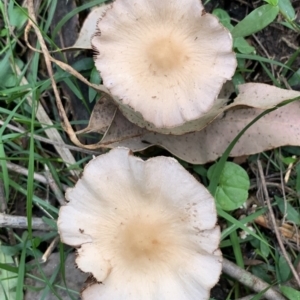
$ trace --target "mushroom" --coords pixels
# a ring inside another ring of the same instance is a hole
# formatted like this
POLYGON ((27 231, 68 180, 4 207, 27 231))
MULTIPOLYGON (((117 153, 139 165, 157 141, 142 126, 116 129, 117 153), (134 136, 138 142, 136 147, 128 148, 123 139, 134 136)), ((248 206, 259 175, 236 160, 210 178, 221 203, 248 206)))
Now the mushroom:
POLYGON ((94 278, 93 283, 84 290, 82 296, 84 300, 112 299, 117 300, 131 299, 156 300, 204 300, 208 299, 210 290, 217 282, 221 273, 222 255, 218 247, 220 239, 220 230, 216 223, 216 210, 213 198, 206 188, 191 175, 173 158, 157 157, 144 161, 140 158, 134 157, 127 148, 117 148, 95 158, 85 167, 83 175, 74 188, 68 189, 66 196, 69 202, 59 210, 58 227, 62 242, 78 248, 76 263, 82 271, 91 273, 94 278))
POLYGON ((110 91, 123 114, 132 122, 142 127, 163 133, 168 129, 168 133, 178 132, 182 133, 192 130, 188 128, 177 131, 187 123, 200 119, 216 106, 225 105, 217 97, 225 81, 230 79, 234 73, 236 66, 236 59, 232 49, 232 38, 229 31, 221 24, 215 16, 204 12, 204 8, 200 0, 115 0, 98 24, 96 33, 92 39, 92 45, 95 52, 95 64, 102 77, 104 84, 110 91))

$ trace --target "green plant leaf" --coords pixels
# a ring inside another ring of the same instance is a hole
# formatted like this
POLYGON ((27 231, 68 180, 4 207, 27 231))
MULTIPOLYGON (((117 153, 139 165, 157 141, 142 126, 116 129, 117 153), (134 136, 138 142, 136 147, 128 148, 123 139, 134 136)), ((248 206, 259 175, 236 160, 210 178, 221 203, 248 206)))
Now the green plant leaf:
MULTIPOLYGON (((17 281, 17 276, 16 274, 4 269, 0 268, 0 291, 1 299, 5 300, 16 299, 16 288, 18 280, 17 281)), ((11 256, 7 255, 2 252, 2 248, 1 241, 0 242, 0 263, 3 264, 13 264, 13 260, 11 256)))
POLYGON ((231 32, 234 38, 248 36, 261 30, 267 26, 272 22, 273 22, 278 14, 279 10, 279 7, 268 4, 261 6, 256 9, 249 14, 234 27, 231 32))
POLYGON ((206 168, 202 165, 194 165, 193 168, 194 171, 201 176, 207 177, 207 172, 206 168))
MULTIPOLYGON (((250 185, 250 181, 247 172, 243 168, 236 164, 231 162, 226 162, 222 171, 215 195, 216 201, 219 206, 224 210, 233 210, 237 208, 243 204, 247 200, 248 194, 248 190, 250 185)), ((209 168, 208 173, 208 177, 211 181, 212 175, 217 164, 214 164, 209 168)))
POLYGON ((291 77, 288 81, 289 85, 291 85, 291 86, 300 84, 300 67, 291 77))
POLYGON ((266 0, 264 1, 271 5, 276 6, 278 5, 278 0, 266 0))
MULTIPOLYGON (((235 27, 231 24, 231 20, 229 15, 225 10, 218 8, 217 8, 213 10, 212 14, 216 16, 218 18, 222 25, 226 27, 227 29, 231 30, 235 27)), ((234 45, 233 43, 234 48, 238 50, 241 53, 245 54, 249 54, 254 52, 255 48, 249 45, 249 44, 245 39, 241 37, 238 37, 234 39, 234 45)))
POLYGON ((270 248, 268 244, 266 243, 260 242, 260 249, 261 253, 264 258, 268 258, 268 257, 270 253, 270 248))
POLYGON ((217 8, 213 10, 212 14, 216 16, 219 20, 223 26, 224 26, 230 30, 233 28, 233 24, 232 26, 231 21, 229 14, 224 10, 219 8, 217 8))
POLYGON ((27 15, 23 12, 26 12, 26 10, 22 9, 19 7, 15 7, 11 9, 9 9, 8 13, 9 17, 10 25, 15 26, 18 28, 20 28, 24 25, 27 20, 27 15))
MULTIPOLYGON (((287 281, 290 277, 291 275, 291 271, 289 266, 284 256, 280 255, 278 262, 278 267, 277 271, 280 279, 282 283, 287 281)), ((295 297, 294 299, 296 299, 295 297)))
MULTIPOLYGON (((96 84, 100 84, 101 80, 100 74, 99 73, 95 67, 94 67, 91 72, 90 77, 90 82, 96 84)), ((89 101, 90 103, 94 101, 95 97, 98 95, 98 91, 90 87, 89 86, 89 101)))
POLYGON ((260 300, 268 289, 269 289, 269 287, 265 289, 260 292, 250 299, 251 300, 260 300))
POLYGON ((241 53, 245 54, 249 54, 254 53, 255 49, 254 47, 250 46, 248 42, 243 38, 242 37, 238 37, 234 39, 234 45, 233 43, 234 48, 238 50, 241 53))
POLYGON ((290 300, 300 300, 300 292, 290 287, 285 286, 281 286, 280 289, 284 296, 288 298, 290 300))
POLYGON ((287 220, 291 221, 297 225, 300 225, 300 214, 294 209, 292 205, 290 205, 287 201, 286 206, 286 210, 285 212, 285 207, 284 200, 281 198, 277 196, 275 196, 275 200, 282 214, 287 214, 286 216, 287 220))
POLYGON ((295 19, 296 16, 295 11, 292 5, 290 0, 279 0, 278 3, 279 8, 281 13, 289 20, 291 21, 295 19))
POLYGON ((265 264, 261 264, 261 265, 252 266, 251 271, 252 274, 258 277, 269 284, 271 284, 272 281, 269 274, 268 273, 267 266, 265 264))

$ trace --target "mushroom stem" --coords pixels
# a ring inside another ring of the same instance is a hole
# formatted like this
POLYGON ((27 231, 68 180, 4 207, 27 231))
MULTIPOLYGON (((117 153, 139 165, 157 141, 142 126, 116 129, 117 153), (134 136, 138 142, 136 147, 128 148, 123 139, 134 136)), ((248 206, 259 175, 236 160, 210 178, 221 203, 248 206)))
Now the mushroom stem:
POLYGON ((257 277, 253 275, 249 272, 239 267, 225 258, 223 258, 223 262, 222 271, 234 279, 237 280, 244 285, 248 287, 254 291, 258 293, 264 290, 266 290, 265 294, 264 292, 264 297, 269 300, 285 300, 285 297, 283 296, 277 291, 268 284, 257 277))

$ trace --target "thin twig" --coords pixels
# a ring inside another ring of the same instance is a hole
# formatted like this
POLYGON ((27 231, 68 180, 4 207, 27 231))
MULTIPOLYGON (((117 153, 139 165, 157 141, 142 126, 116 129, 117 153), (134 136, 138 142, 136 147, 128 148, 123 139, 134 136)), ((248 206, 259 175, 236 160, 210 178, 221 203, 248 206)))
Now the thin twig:
MULTIPOLYGON (((4 187, 2 179, 0 179, 0 214, 5 214, 7 211, 7 200, 5 196, 4 187)), ((8 228, 6 229, 8 234, 10 245, 16 245, 16 239, 14 235, 12 228, 8 228)), ((15 254, 14 259, 17 266, 19 262, 19 257, 16 255, 15 254)), ((0 222, 0 226, 1 228, 1 224, 0 222)))
MULTIPOLYGON (((271 57, 268 52, 260 41, 255 34, 252 34, 252 36, 257 43, 261 48, 264 53, 267 57, 269 59, 271 59, 271 57)), ((271 65, 272 75, 275 76, 274 67, 272 63, 271 65)))
MULTIPOLYGON (((51 120, 41 104, 36 107, 36 111, 35 115, 38 120, 43 128, 45 128, 45 133, 52 141, 56 141, 65 144, 61 136, 56 128, 50 128, 53 124, 51 120)), ((53 145, 57 152, 63 160, 65 164, 70 165, 75 165, 76 161, 73 155, 69 149, 55 145, 53 145)), ((33 24, 34 27, 36 25, 32 23, 32 18, 36 23, 35 12, 35 7, 33 1, 27 0, 28 11, 30 18, 28 22, 33 24)), ((27 96, 26 98, 29 105, 32 107, 35 99, 34 100, 31 96, 27 96)), ((27 85, 28 83, 27 79, 22 75, 20 85, 27 85)), ((79 177, 79 171, 77 170, 71 169, 70 172, 73 176, 79 177)), ((19 77, 23 74, 17 65, 15 65, 16 72, 19 77)), ((50 75, 51 80, 54 81, 53 76, 54 74, 50 75)), ((36 4, 40 2, 36 0, 36 4)), ((40 30, 35 28, 37 32, 40 30)), ((40 43, 42 48, 43 48, 42 43, 40 43)), ((45 56, 46 63, 47 65, 47 60, 45 56)), ((38 34, 42 37, 41 33, 38 34)), ((22 4, 26 5, 25 3, 22 4)))
MULTIPOLYGON (((274 182, 265 182, 267 187, 276 187, 280 189, 282 189, 283 188, 282 184, 274 182)), ((293 195, 297 195, 297 194, 293 189, 289 187, 284 185, 285 190, 289 193, 293 195)), ((258 183, 253 183, 255 184, 251 184, 250 188, 249 188, 250 190, 258 188, 258 183)))
MULTIPOLYGON (((0 213, 0 228, 3 227, 16 228, 23 229, 27 229, 28 225, 27 218, 23 216, 14 216, 2 213, 0 213)), ((54 229, 52 228, 45 223, 43 221, 41 218, 32 218, 32 229, 37 230, 46 231, 50 231, 54 229)))
POLYGON ((287 252, 282 241, 280 232, 279 231, 277 226, 275 217, 273 212, 272 207, 269 196, 265 181, 262 165, 260 161, 260 160, 257 161, 258 169, 259 173, 265 198, 269 212, 270 217, 275 234, 279 245, 283 255, 285 258, 289 266, 298 285, 299 288, 300 286, 300 280, 299 276, 290 260, 287 252))
MULTIPOLYGON (((288 166, 284 179, 284 183, 287 184, 289 180, 291 172, 293 168, 294 164, 294 162, 291 162, 288 166)), ((296 159, 296 156, 294 155, 291 157, 294 159, 296 159)))
MULTIPOLYGON (((103 85, 99 84, 99 85, 91 83, 83 76, 77 71, 69 65, 61 61, 56 59, 49 55, 49 59, 50 60, 57 65, 63 70, 71 74, 84 83, 89 86, 93 88, 97 91, 103 92, 108 94, 111 95, 110 91, 103 85)), ((28 23, 25 29, 25 35, 24 33, 26 45, 32 50, 32 51, 45 54, 40 50, 34 47, 30 44, 28 36, 29 36, 29 32, 32 26, 33 26, 32 22, 28 22, 28 23)), ((64 49, 60 49, 56 50, 48 51, 49 54, 51 53, 62 52, 63 50, 64 49)))
POLYGON ((225 258, 223 258, 223 265, 222 269, 224 273, 228 275, 234 279, 238 281, 247 287, 258 293, 264 290, 266 290, 265 294, 264 292, 264 297, 269 300, 287 300, 283 296, 272 287, 268 284, 263 281, 259 278, 253 275, 249 272, 239 267, 225 258))
MULTIPOLYGON (((64 144, 63 140, 57 129, 52 127, 53 123, 49 117, 45 110, 40 103, 36 108, 35 116, 39 120, 40 124, 44 129, 45 134, 52 140, 64 144)), ((63 147, 59 147, 53 144, 54 147, 64 162, 67 166, 76 164, 76 160, 70 150, 63 147)), ((26 98, 29 105, 32 107, 34 99, 28 95, 26 98)), ((27 85, 28 83, 27 79, 22 75, 20 83, 22 85, 27 85)), ((79 171, 70 169, 70 173, 74 176, 79 177, 79 171)), ((19 77, 23 74, 18 66, 19 65, 15 65, 16 72, 19 77)))
POLYGON ((0 179, 0 212, 5 212, 7 207, 6 202, 6 200, 4 190, 4 185, 2 179, 0 179))
POLYGON ((60 239, 59 235, 58 237, 57 235, 50 244, 43 255, 41 259, 41 263, 45 263, 48 260, 49 256, 50 256, 57 245, 60 239))
POLYGON ((95 149, 101 147, 99 144, 87 145, 82 144, 78 139, 70 123, 65 111, 57 86, 55 81, 52 67, 51 62, 54 59, 50 55, 46 44, 44 40, 41 32, 37 24, 37 20, 35 14, 33 3, 33 0, 28 0, 28 13, 30 18, 29 21, 33 27, 37 36, 37 38, 40 44, 42 51, 44 55, 45 62, 49 77, 50 77, 52 87, 56 101, 57 107, 63 122, 64 130, 68 133, 70 140, 76 145, 88 149, 95 149))
MULTIPOLYGON (((285 184, 283 176, 282 168, 280 168, 280 181, 281 185, 282 195, 284 206, 284 211, 282 220, 282 224, 286 222, 285 219, 286 221, 287 213, 287 202, 285 190, 285 184)), ((281 149, 279 149, 280 152, 279 152, 281 156, 281 149)))
MULTIPOLYGON (((33 138, 36 140, 46 143, 54 145, 60 147, 75 151, 92 155, 99 155, 100 151, 101 150, 96 151, 85 149, 75 146, 62 143, 34 134, 33 133, 33 138)), ((25 129, 22 129, 10 124, 7 124, 6 127, 16 132, 22 133, 23 134, 29 137, 31 136, 31 133, 26 131, 25 129)), ((0 121, 0 125, 3 125, 5 122, 1 120, 0 121)))
POLYGON ((299 46, 295 44, 290 41, 285 37, 281 37, 280 40, 284 42, 286 45, 292 49, 297 51, 298 49, 299 51, 299 46))
POLYGON ((60 204, 62 206, 66 204, 66 201, 64 196, 57 184, 47 166, 46 164, 45 166, 45 171, 44 173, 48 183, 55 196, 57 200, 60 204))
MULTIPOLYGON (((28 169, 16 164, 6 161, 6 166, 8 170, 27 176, 28 176, 28 169)), ((37 181, 44 184, 48 184, 47 178, 43 175, 39 173, 35 172, 34 171, 33 177, 34 175, 34 181, 37 181)), ((62 187, 64 191, 69 187, 63 184, 62 183, 62 187)))

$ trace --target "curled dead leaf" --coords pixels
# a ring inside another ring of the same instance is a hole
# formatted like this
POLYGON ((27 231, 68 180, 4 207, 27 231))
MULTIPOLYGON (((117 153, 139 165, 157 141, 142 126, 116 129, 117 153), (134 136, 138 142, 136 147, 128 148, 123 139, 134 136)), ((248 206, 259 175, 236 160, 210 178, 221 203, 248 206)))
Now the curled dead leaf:
MULTIPOLYGON (((180 136, 166 136, 150 133, 143 137, 143 141, 153 145, 158 145, 168 150, 176 156, 188 162, 195 164, 203 164, 216 159, 221 156, 231 142, 243 128, 262 112, 263 110, 252 108, 240 109, 231 110, 227 112, 201 131, 180 136)), ((300 145, 300 128, 299 124, 300 108, 300 102, 298 101, 289 104, 274 111, 265 116, 249 128, 243 136, 239 140, 229 155, 233 157, 253 154, 286 145, 300 145)))
POLYGON ((88 126, 84 129, 76 132, 77 136, 79 134, 94 132, 101 133, 99 134, 104 134, 107 130, 111 124, 114 117, 116 113, 117 109, 116 105, 114 104, 108 95, 104 95, 98 100, 93 109, 89 122, 88 126))
MULTIPOLYGON (((105 124, 111 123, 101 141, 97 146, 98 148, 124 146, 129 148, 134 151, 139 151, 154 145, 160 146, 166 149, 176 156, 188 162, 195 164, 203 164, 216 159, 221 156, 231 142, 243 128, 267 108, 271 108, 286 100, 300 97, 300 92, 281 89, 276 87, 264 84, 249 83, 239 86, 240 93, 232 104, 228 105, 214 121, 200 131, 195 132, 182 135, 169 135, 151 132, 136 125, 128 121, 118 109, 113 119, 111 113, 110 118, 105 118, 105 124), (245 108, 245 106, 253 106, 249 108, 245 108)), ((230 154, 233 157, 258 153, 267 150, 286 145, 300 145, 300 128, 299 124, 300 108, 300 101, 295 101, 276 110, 266 115, 248 129, 235 146, 230 154)), ((98 125, 88 126, 88 130, 97 128, 98 125)), ((101 112, 97 112, 96 116, 101 116, 101 112)))
MULTIPOLYGON (((160 146, 166 149, 176 156, 188 162, 195 164, 203 164, 216 159, 221 156, 231 142, 242 129, 267 108, 271 108, 285 100, 292 99, 300 96, 300 92, 280 89, 269 85, 249 83, 240 86, 240 93, 233 104, 227 106, 230 108, 205 128, 198 132, 190 133, 179 136, 161 134, 148 132, 139 138, 135 138, 112 144, 109 146, 114 147, 122 145, 130 148, 134 151, 138 151, 154 145, 160 146), (262 108, 243 108, 247 105, 262 108)), ((230 155, 233 157, 253 154, 286 145, 300 145, 300 128, 299 124, 300 108, 300 102, 296 101, 278 109, 261 118, 258 122, 251 126, 240 139, 233 149, 230 155)))

